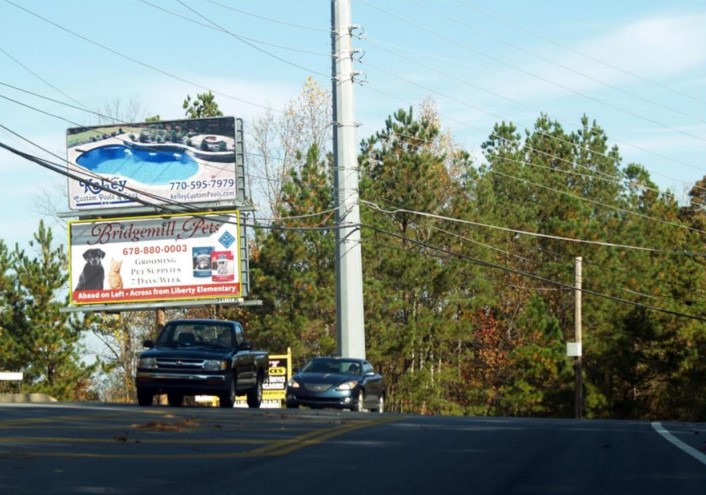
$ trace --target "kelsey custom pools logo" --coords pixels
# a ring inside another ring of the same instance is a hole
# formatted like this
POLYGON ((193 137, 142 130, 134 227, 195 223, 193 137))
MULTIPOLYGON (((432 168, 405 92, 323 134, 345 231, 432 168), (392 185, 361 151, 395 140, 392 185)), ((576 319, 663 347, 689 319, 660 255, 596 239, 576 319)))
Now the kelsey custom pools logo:
POLYGON ((95 179, 91 178, 79 181, 79 184, 84 193, 89 193, 98 194, 104 191, 107 192, 116 192, 120 193, 124 192, 126 188, 127 180, 115 177, 111 178, 105 178, 95 179))
POLYGON ((113 204, 111 205, 132 203, 137 196, 137 192, 129 189, 127 186, 128 181, 123 178, 116 177, 110 178, 102 177, 100 178, 91 178, 77 181, 80 188, 78 194, 73 194, 71 197, 76 206, 89 206, 113 204))

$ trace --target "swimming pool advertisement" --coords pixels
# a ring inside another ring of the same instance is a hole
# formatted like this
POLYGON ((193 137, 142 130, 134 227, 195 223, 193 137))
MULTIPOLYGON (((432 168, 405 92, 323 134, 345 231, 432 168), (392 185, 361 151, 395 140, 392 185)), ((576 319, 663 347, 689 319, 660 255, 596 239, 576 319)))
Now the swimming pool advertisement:
POLYGON ((67 129, 67 152, 69 209, 74 210, 93 210, 119 207, 233 202, 238 199, 236 156, 242 156, 242 144, 236 138, 236 123, 233 117, 210 118, 79 127, 67 129))
POLYGON ((104 220, 77 220, 69 223, 71 301, 73 305, 209 299, 233 299, 241 297, 240 222, 238 210, 214 214, 188 214, 123 218, 104 220))

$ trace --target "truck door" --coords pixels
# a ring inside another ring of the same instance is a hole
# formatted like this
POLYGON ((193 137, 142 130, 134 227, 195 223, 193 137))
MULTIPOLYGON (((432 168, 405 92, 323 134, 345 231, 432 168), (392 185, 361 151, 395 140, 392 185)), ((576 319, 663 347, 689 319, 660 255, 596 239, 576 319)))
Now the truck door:
POLYGON ((255 383, 256 375, 255 363, 254 356, 249 345, 245 339, 243 328, 237 321, 234 328, 237 352, 236 357, 236 367, 238 375, 239 388, 246 386, 250 386, 255 383))

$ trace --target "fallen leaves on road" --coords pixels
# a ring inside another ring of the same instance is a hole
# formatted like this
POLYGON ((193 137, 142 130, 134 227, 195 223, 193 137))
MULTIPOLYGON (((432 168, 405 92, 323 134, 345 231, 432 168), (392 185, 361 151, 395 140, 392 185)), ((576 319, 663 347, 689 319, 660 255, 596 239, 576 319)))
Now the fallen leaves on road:
POLYGON ((177 432, 184 431, 189 428, 193 428, 199 425, 199 421, 191 417, 174 422, 154 421, 142 425, 134 424, 130 427, 134 429, 167 432, 177 432))

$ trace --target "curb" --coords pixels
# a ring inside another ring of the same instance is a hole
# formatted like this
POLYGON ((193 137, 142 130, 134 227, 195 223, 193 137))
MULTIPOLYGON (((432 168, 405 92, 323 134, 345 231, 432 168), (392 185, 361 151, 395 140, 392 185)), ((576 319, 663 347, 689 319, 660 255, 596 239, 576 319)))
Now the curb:
POLYGON ((38 403, 57 402, 57 400, 50 396, 46 394, 40 393, 29 393, 23 394, 19 393, 11 394, 0 394, 0 403, 38 403))

